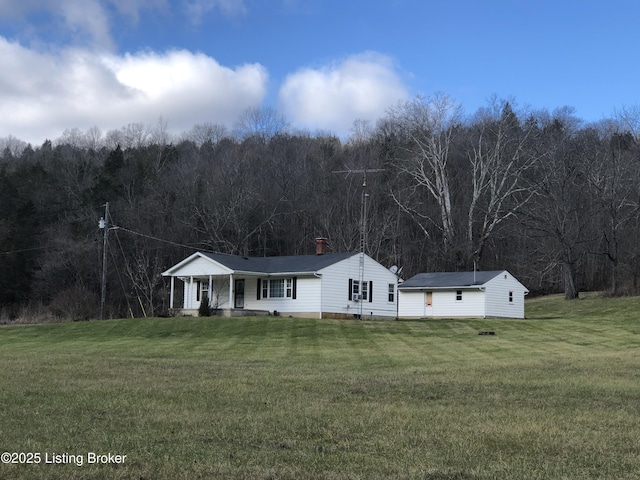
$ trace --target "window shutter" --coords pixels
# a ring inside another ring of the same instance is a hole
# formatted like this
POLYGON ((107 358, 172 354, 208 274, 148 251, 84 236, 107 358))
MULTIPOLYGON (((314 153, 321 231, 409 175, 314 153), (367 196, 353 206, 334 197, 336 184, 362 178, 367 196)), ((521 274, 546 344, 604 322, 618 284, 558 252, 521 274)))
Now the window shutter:
POLYGON ((262 287, 261 284, 261 280, 259 277, 257 280, 257 300, 260 300, 261 298, 261 291, 262 287))
POLYGON ((371 280, 369 283, 369 290, 368 295, 369 293, 369 300, 368 298, 369 303, 372 303, 373 291, 373 283, 371 280))
POLYGON ((292 299, 296 299, 297 295, 297 277, 293 277, 292 280, 292 299))
POLYGON ((351 279, 349 279, 348 290, 348 300, 352 300, 353 284, 353 280, 351 279))

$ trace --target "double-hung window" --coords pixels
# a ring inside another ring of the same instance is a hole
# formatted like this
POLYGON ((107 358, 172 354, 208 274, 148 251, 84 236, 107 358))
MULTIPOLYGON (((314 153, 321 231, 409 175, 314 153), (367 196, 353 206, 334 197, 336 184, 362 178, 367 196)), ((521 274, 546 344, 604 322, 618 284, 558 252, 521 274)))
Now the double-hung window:
POLYGON ((373 281, 363 281, 362 284, 359 280, 349 279, 349 300, 356 301, 365 301, 372 302, 373 288, 373 281))
POLYGON ((269 282, 269 298, 284 298, 285 294, 284 285, 284 279, 270 279, 269 282))
POLYGON ((258 279, 258 299, 263 298, 287 298, 296 299, 296 277, 293 278, 267 279, 258 279))
POLYGON ((360 299, 360 294, 359 281, 355 280, 351 280, 351 294, 350 299, 352 299, 356 300, 360 299))

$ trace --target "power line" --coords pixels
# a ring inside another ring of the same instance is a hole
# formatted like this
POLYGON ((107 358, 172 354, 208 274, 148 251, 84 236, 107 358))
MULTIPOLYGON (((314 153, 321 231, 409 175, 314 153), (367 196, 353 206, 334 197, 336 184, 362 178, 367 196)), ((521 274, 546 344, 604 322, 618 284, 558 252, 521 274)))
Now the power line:
POLYGON ((32 251, 42 250, 46 249, 53 248, 53 245, 48 245, 46 246, 29 248, 27 249, 23 249, 10 251, 0 252, 0 255, 7 255, 32 251))
MULTIPOLYGON (((191 245, 183 244, 167 240, 157 237, 141 233, 118 225, 110 224, 110 229, 123 231, 131 234, 137 236, 153 240, 175 246, 186 248, 192 250, 205 251, 209 251, 213 252, 213 250, 204 249, 191 245)), ((0 252, 0 255, 7 255, 26 252, 56 248, 58 246, 50 243, 49 245, 24 249, 0 252)))
POLYGON ((151 239, 157 241, 175 246, 177 246, 194 250, 202 250, 192 245, 188 245, 174 242, 138 232, 128 229, 124 227, 114 225, 115 228, 119 230, 124 231, 131 234, 145 238, 151 239))

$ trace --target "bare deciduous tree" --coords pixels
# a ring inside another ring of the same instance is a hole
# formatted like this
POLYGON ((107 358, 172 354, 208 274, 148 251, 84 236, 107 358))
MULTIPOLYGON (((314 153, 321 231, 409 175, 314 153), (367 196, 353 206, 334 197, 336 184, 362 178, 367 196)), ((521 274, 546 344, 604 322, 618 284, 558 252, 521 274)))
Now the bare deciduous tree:
POLYGON ((240 139, 246 139, 250 137, 256 137, 265 142, 276 135, 285 133, 289 125, 285 117, 272 107, 248 107, 242 114, 235 124, 234 132, 236 137, 240 139))
POLYGON ((500 224, 516 214, 531 198, 535 192, 525 184, 525 177, 528 172, 540 159, 540 154, 532 148, 536 129, 530 124, 521 125, 508 102, 495 102, 493 108, 484 112, 473 124, 473 143, 467 151, 471 172, 471 182, 470 197, 467 215, 467 251, 470 259, 476 262, 480 260, 488 240, 500 224))
POLYGON ((426 235, 429 230, 424 226, 424 222, 436 224, 441 230, 445 249, 450 249, 454 245, 456 233, 449 171, 448 166, 450 149, 454 136, 461 121, 462 107, 446 95, 438 95, 430 99, 418 96, 411 101, 405 103, 390 112, 391 116, 399 131, 406 139, 405 151, 407 155, 397 160, 396 165, 399 171, 410 178, 413 197, 409 202, 396 198, 399 206, 417 220, 426 235), (426 190, 439 207, 439 219, 432 218, 411 204, 415 202, 421 204, 422 189, 426 190))

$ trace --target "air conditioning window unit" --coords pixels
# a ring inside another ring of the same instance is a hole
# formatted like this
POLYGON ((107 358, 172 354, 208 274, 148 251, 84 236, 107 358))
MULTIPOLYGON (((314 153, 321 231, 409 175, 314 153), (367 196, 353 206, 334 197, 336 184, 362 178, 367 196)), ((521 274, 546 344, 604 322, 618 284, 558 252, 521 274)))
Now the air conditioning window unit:
POLYGON ((361 300, 361 295, 359 294, 353 294, 352 298, 354 301, 358 301, 361 300))

